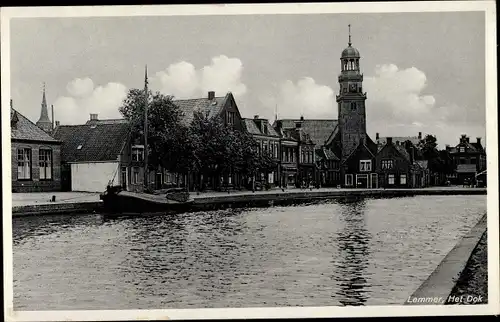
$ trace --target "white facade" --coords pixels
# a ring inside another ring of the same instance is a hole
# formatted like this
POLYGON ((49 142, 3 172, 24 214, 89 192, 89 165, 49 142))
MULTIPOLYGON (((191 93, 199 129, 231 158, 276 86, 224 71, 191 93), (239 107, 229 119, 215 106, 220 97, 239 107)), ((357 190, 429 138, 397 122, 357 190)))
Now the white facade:
POLYGON ((118 184, 120 173, 118 172, 119 162, 98 162, 76 163, 71 164, 71 191, 94 192, 103 192, 106 188, 110 180, 114 179, 113 184, 118 184))

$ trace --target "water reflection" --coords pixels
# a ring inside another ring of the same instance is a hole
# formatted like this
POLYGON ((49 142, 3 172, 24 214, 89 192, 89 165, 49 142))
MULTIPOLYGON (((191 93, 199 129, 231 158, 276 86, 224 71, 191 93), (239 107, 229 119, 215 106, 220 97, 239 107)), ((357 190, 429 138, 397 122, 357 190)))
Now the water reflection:
POLYGON ((367 301, 370 285, 367 280, 367 271, 370 255, 369 243, 370 245, 371 235, 366 228, 365 215, 366 202, 363 200, 351 201, 340 203, 340 209, 339 219, 343 226, 333 242, 337 244, 339 250, 338 254, 339 258, 334 258, 334 273, 333 277, 339 286, 335 297, 340 298, 339 302, 344 305, 362 305, 367 301))

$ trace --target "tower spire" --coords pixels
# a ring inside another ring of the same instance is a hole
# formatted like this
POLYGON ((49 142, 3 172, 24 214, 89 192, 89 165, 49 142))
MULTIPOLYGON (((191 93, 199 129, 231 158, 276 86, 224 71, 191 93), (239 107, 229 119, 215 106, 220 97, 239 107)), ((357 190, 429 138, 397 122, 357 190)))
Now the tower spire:
POLYGON ((349 47, 352 45, 351 40, 351 26, 352 25, 348 24, 348 28, 349 32, 348 31, 349 36, 349 40, 348 43, 349 47))
POLYGON ((43 86, 43 90, 41 108, 41 112, 40 117, 37 123, 36 122, 37 126, 44 130, 44 131, 49 132, 52 130, 52 123, 49 118, 48 115, 48 110, 46 98, 46 86, 44 81, 43 86))
POLYGON ((149 101, 148 84, 147 63, 145 66, 144 95, 144 105, 145 103, 144 110, 144 189, 148 189, 149 170, 148 167, 148 105, 149 101))

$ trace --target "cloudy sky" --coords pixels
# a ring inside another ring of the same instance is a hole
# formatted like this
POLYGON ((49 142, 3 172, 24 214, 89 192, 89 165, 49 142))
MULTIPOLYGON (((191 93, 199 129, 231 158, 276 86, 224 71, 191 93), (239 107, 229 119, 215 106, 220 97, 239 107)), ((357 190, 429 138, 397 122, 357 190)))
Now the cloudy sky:
POLYGON ((148 65, 151 88, 181 98, 205 97, 208 90, 214 90, 219 97, 230 91, 235 95, 240 111, 246 118, 256 114, 274 120, 276 109, 279 117, 338 118, 335 97, 339 88, 337 78, 340 71, 340 53, 347 45, 347 25, 352 24, 352 43, 361 53, 361 67, 364 74, 364 88, 367 92, 367 130, 373 139, 377 131, 382 136, 416 135, 419 131, 436 135, 440 144, 456 144, 461 133, 466 133, 473 139, 485 136, 485 53, 484 12, 451 12, 445 13, 329 14, 307 15, 185 16, 80 18, 17 18, 11 20, 11 88, 14 107, 33 121, 39 118, 43 82, 46 82, 48 105, 54 105, 56 119, 63 124, 78 124, 86 121, 91 113, 98 113, 100 118, 119 118, 118 108, 129 88, 143 88, 144 64, 148 65))

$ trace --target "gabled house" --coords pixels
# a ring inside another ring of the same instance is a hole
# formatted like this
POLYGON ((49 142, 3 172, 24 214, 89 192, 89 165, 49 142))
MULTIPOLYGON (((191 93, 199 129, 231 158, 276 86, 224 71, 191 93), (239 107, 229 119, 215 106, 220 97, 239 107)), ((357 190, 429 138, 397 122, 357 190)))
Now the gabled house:
POLYGON ((61 191, 61 169, 60 165, 61 145, 61 141, 53 137, 40 128, 19 112, 12 108, 12 99, 11 102, 10 116, 11 134, 11 159, 12 192, 28 192, 61 191))
POLYGON ((277 120, 274 124, 275 124, 275 131, 279 134, 280 138, 280 158, 279 167, 280 187, 295 187, 299 185, 298 172, 298 159, 299 143, 297 139, 291 133, 290 128, 284 129, 281 125, 281 120, 277 120))
POLYGON ((379 145, 379 150, 375 158, 375 164, 379 179, 379 186, 382 188, 418 188, 427 186, 429 182, 428 161, 415 161, 413 155, 408 152, 408 147, 402 141, 393 142, 393 138, 387 137, 384 141, 385 145, 379 145))
MULTIPOLYGON (((219 117, 226 126, 238 131, 244 131, 244 126, 243 121, 235 100, 233 95, 230 91, 226 95, 217 97, 214 91, 209 91, 207 97, 192 99, 174 99, 173 103, 179 107, 183 114, 181 121, 184 125, 189 126, 196 112, 200 112, 208 118, 219 117)), ((233 172, 224 173, 221 178, 204 177, 200 174, 196 173, 190 173, 188 177, 180 176, 176 174, 165 172, 166 185, 184 185, 187 181, 190 191, 196 187, 208 187, 214 190, 219 184, 226 187, 239 186, 243 183, 241 175, 233 172)))
POLYGON ((125 190, 136 191, 143 191, 144 169, 143 163, 144 155, 144 145, 134 145, 131 141, 131 127, 125 119, 105 120, 98 120, 97 114, 91 114, 91 119, 82 125, 58 125, 54 132, 54 137, 63 142, 61 150, 63 190, 71 191, 103 192, 107 185, 121 185, 125 190))
POLYGON ((316 160, 319 168, 320 174, 320 185, 330 187, 335 187, 341 185, 340 170, 340 159, 329 149, 323 146, 315 150, 316 156, 316 160))
POLYGON ((470 142, 470 138, 463 134, 462 133, 458 144, 454 147, 447 147, 446 150, 450 155, 453 161, 456 166, 457 184, 472 184, 476 179, 476 175, 485 171, 486 169, 486 152, 479 137, 476 140, 476 142, 470 142))
POLYGON ((378 188, 378 175, 376 171, 374 163, 375 159, 375 155, 372 150, 365 141, 360 140, 358 146, 340 163, 341 170, 344 175, 344 187, 367 188, 378 188))
POLYGON ((277 162, 277 166, 275 170, 267 173, 262 172, 257 175, 256 181, 261 183, 268 184, 272 186, 278 186, 280 183, 279 169, 280 151, 280 136, 276 130, 272 127, 267 119, 261 118, 256 114, 253 119, 246 118, 242 119, 243 129, 257 141, 258 145, 258 152, 260 156, 266 154, 277 162))

